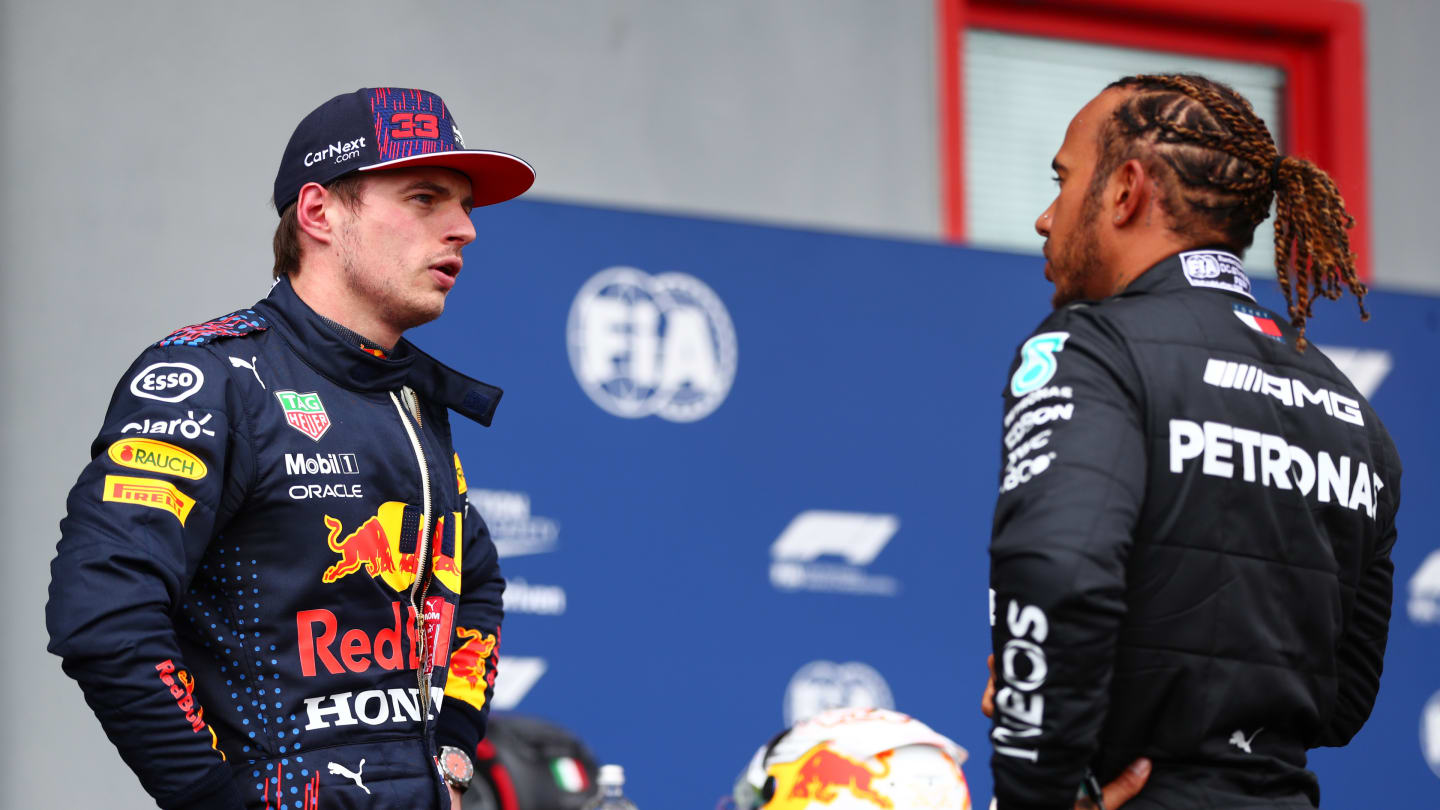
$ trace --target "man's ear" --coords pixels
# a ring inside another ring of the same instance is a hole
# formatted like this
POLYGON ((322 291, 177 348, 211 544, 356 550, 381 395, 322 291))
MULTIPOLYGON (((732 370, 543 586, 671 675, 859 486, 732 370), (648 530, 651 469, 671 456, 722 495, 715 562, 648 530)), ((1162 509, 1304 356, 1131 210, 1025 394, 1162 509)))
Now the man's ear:
POLYGON ((304 185, 299 192, 296 204, 296 217, 299 228, 312 239, 323 244, 330 244, 335 238, 337 224, 334 220, 335 206, 338 201, 326 188, 317 183, 312 182, 304 185))
POLYGON ((1149 192, 1149 177, 1142 163, 1137 159, 1131 158, 1115 170, 1109 185, 1109 192, 1111 197, 1113 222, 1116 227, 1123 227, 1136 220, 1148 202, 1149 192))

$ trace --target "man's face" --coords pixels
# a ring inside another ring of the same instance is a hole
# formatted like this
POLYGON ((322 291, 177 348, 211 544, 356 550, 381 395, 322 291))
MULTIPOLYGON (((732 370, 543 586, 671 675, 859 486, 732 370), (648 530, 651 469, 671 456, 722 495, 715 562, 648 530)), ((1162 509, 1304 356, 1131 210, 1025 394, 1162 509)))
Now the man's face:
POLYGON ((339 230, 338 244, 342 266, 342 279, 352 300, 367 308, 378 320, 400 332, 435 319, 443 312, 446 297, 462 267, 461 249, 475 239, 476 233, 468 215, 472 207, 472 185, 465 175, 447 169, 429 167, 368 172, 360 204, 354 211, 348 211, 339 230))
POLYGON ((1101 196, 1090 192, 1099 155, 1097 140, 1101 125, 1113 112, 1121 97, 1119 91, 1109 90, 1098 96, 1084 107, 1069 124, 1062 146, 1052 162, 1059 188, 1056 198, 1036 221, 1036 231, 1046 239, 1043 252, 1047 261, 1045 275, 1056 287, 1051 304, 1057 308, 1075 300, 1103 298, 1111 292, 1101 253, 1100 232, 1101 196))

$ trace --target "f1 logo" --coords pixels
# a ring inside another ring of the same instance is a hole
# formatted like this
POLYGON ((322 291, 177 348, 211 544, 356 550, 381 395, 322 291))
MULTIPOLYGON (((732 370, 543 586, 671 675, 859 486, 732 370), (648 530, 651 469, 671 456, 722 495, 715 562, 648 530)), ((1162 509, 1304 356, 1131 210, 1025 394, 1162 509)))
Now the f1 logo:
POLYGON ((876 514, 815 510, 808 510, 797 515, 771 546, 772 559, 807 562, 826 554, 839 555, 852 565, 867 565, 876 557, 898 531, 900 524, 898 516, 887 514, 876 514))
POLYGON ((439 136, 438 117, 432 114, 426 113, 396 112, 390 118, 391 129, 389 134, 392 138, 401 139, 407 139, 417 137, 435 139, 439 136))

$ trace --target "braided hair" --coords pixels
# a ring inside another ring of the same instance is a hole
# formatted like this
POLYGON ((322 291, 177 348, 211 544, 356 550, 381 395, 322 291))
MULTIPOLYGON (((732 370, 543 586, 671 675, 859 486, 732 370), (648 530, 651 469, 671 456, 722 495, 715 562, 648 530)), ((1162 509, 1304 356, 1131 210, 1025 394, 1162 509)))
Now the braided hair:
POLYGON ((1199 244, 1221 244, 1241 255, 1253 243, 1254 229, 1268 217, 1272 198, 1276 203, 1275 266, 1292 325, 1300 332, 1296 348, 1303 352, 1307 344, 1305 329, 1316 296, 1339 300, 1343 283, 1357 299, 1362 320, 1369 320, 1363 301, 1368 288, 1359 280, 1347 230, 1355 225, 1331 177, 1310 161, 1280 154, 1268 130, 1244 97, 1224 84, 1192 74, 1130 75, 1108 86, 1132 91, 1100 129, 1100 154, 1091 194, 1097 195, 1112 172, 1128 159, 1139 159, 1160 184, 1159 202, 1177 233, 1199 244))

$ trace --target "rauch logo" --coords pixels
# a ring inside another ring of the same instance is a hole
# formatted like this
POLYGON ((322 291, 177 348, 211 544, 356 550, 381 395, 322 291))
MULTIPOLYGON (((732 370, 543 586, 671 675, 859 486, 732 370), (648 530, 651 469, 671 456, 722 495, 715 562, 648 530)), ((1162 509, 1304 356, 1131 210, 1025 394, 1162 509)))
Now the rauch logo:
POLYGON ((181 477, 193 480, 203 479, 207 474, 207 467, 198 457, 188 451, 165 442, 148 439, 123 439, 112 444, 108 451, 109 458, 116 463, 125 467, 181 477))

